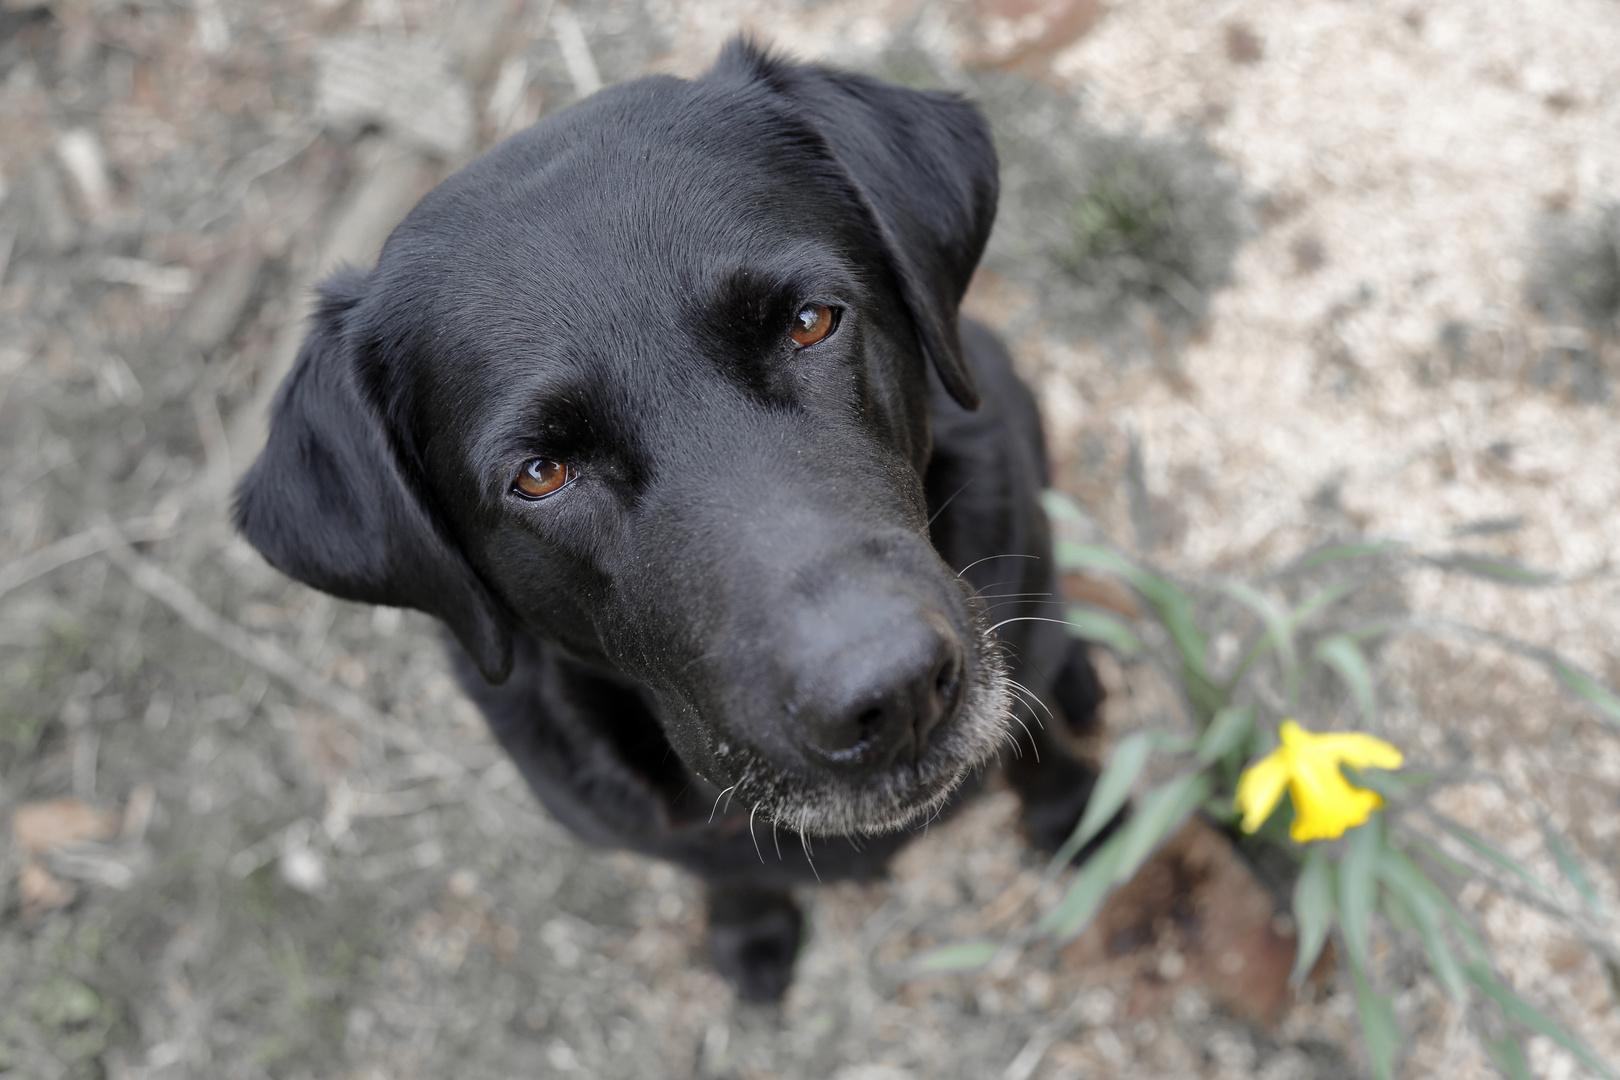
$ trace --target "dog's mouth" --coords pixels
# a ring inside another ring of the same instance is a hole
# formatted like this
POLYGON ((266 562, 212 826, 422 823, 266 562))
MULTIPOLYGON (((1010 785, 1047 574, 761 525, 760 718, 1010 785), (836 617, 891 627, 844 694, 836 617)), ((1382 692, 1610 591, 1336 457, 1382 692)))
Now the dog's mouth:
POLYGON ((999 747, 1010 739, 1012 692, 1001 649, 979 604, 973 606, 974 654, 962 675, 961 704, 912 758, 880 771, 854 776, 835 773, 788 771, 748 745, 731 744, 720 753, 734 782, 728 793, 728 804, 744 808, 760 820, 805 836, 872 835, 889 833, 922 823, 939 812, 966 778, 995 757, 999 747))

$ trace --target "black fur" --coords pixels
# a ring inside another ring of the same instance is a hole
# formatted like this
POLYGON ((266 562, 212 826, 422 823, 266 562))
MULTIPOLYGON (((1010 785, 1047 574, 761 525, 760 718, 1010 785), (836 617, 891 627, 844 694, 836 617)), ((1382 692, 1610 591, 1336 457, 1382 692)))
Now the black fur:
POLYGON ((1006 743, 1021 746, 1007 767, 1036 840, 1056 847, 1079 816, 1094 775, 1065 749, 1063 727, 1091 725, 1101 695, 1084 651, 1056 624, 1049 535, 1037 498, 1046 481, 1039 417, 999 341, 956 312, 993 221, 997 165, 983 118, 962 100, 775 59, 739 41, 702 80, 645 79, 606 90, 497 147, 429 194, 389 239, 372 273, 344 272, 327 282, 306 343, 276 402, 269 443, 240 486, 240 530, 279 569, 340 597, 421 609, 442 619, 462 645, 461 681, 544 804, 583 838, 676 861, 710 882, 714 961, 743 997, 772 1001, 786 989, 802 923, 786 889, 807 879, 870 878, 928 817, 946 810, 1006 743), (535 457, 567 463, 576 479, 538 502, 513 491, 521 467, 535 457), (806 305, 833 307, 841 321, 825 340, 797 349, 788 332, 806 305), (1012 728, 1010 678, 1041 703, 1012 728))

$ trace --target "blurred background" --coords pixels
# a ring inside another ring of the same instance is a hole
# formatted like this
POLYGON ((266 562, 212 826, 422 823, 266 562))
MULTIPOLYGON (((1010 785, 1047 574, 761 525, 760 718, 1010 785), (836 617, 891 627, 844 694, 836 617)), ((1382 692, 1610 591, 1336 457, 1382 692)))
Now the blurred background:
MULTIPOLYGON (((1373 535, 1535 567, 1548 587, 1531 590, 1419 572, 1380 600, 1387 608, 1453 617, 1558 649, 1614 684, 1620 667, 1620 6, 1612 0, 1230 0, 713 0, 0 0, 0 816, 0 1077, 805 1077, 809 1079, 1363 1076, 1352 994, 1331 969, 1296 995, 1284 985, 1293 933, 1231 853, 1182 842, 1080 941, 970 975, 905 982, 905 959, 930 944, 1010 929, 1029 919, 1043 861, 1015 840, 1015 803, 999 789, 907 849, 889 882, 808 893, 812 936, 781 1010, 740 1009, 703 959, 701 905, 691 882, 666 866, 585 848, 544 817, 453 686, 429 619, 338 602, 283 580, 230 532, 229 489, 261 444, 268 400, 297 347, 313 283, 342 261, 368 266, 390 228, 431 186, 492 143, 608 84, 649 73, 698 74, 738 29, 793 55, 971 95, 993 120, 1003 164, 1002 214, 967 308, 1002 331, 1045 407, 1055 477, 1118 546, 1181 575, 1260 574, 1315 544, 1373 535)), ((1404 641, 1391 647, 1386 729, 1414 758, 1474 762, 1529 792, 1584 859, 1609 913, 1620 907, 1620 739, 1533 665, 1487 650, 1404 641)), ((1620 971, 1524 903, 1464 890, 1513 984, 1546 1005, 1610 1061, 1620 1060, 1620 971)), ((1444 993, 1393 960, 1384 973, 1412 1039, 1401 1075, 1491 1075, 1444 993)), ((1460 788, 1445 810, 1550 875, 1534 812, 1487 785, 1460 788)), ((1114 731, 1146 723, 1158 707, 1128 669, 1104 660, 1114 731)), ((1538 1038, 1529 1055, 1535 1076, 1584 1076, 1573 1058, 1538 1038)))

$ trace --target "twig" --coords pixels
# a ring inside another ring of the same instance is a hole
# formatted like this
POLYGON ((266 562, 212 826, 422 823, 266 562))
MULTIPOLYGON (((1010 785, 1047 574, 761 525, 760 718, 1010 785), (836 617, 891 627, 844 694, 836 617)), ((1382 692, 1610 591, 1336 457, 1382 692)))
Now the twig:
POLYGON ((1007 1066, 1002 1074, 1002 1080, 1029 1080, 1053 1044, 1073 1026, 1073 1018, 1065 1015, 1048 1022, 1037 1028, 1020 1051, 1007 1066))
POLYGON ((166 538, 176 531, 177 515, 159 514, 129 520, 117 526, 97 526, 49 544, 0 567, 0 596, 26 583, 66 565, 102 552, 117 542, 148 542, 166 538))
POLYGON ((362 698, 321 677, 272 640, 255 635, 208 607, 191 589, 134 551, 116 528, 110 524, 99 527, 105 534, 102 547, 138 588, 165 604, 198 632, 288 684, 301 695, 323 705, 335 713, 372 730, 399 749, 431 759, 444 773, 460 776, 468 772, 459 762, 430 746, 419 734, 393 721, 362 698))
POLYGON ((552 9, 551 20, 558 46, 579 98, 589 97, 602 87, 602 81, 577 15, 567 3, 557 3, 552 9))

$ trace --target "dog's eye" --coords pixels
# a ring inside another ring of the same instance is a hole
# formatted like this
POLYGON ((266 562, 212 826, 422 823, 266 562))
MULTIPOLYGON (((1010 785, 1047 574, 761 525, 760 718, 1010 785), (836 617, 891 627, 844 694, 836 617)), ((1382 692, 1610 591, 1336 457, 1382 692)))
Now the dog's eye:
POLYGON ((540 499, 555 492, 574 479, 576 474, 567 464, 552 460, 536 458, 525 463, 513 486, 514 492, 527 499, 540 499))
POLYGON ((838 312, 828 305, 807 305, 796 314, 791 335, 796 346, 802 348, 817 343, 831 334, 838 324, 838 312))

